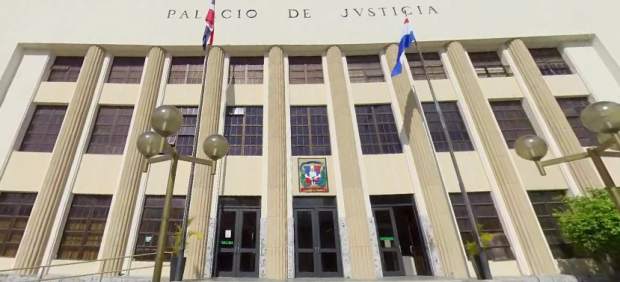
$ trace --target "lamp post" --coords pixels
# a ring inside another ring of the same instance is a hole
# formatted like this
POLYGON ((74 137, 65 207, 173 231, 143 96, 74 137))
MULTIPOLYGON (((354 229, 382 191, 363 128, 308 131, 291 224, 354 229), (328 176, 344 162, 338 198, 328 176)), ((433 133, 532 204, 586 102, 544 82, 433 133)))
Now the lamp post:
POLYGON ((515 142, 516 153, 521 157, 527 160, 534 161, 541 175, 546 175, 545 167, 558 164, 590 158, 594 164, 598 172, 604 183, 605 187, 616 207, 620 212, 620 194, 612 178, 601 157, 620 157, 620 119, 620 104, 606 101, 602 101, 588 105, 580 114, 581 121, 588 130, 597 133, 597 138, 600 145, 592 147, 586 149, 586 152, 569 155, 542 161, 541 160, 547 153, 548 147, 545 141, 541 138, 535 135, 527 135, 519 137, 515 142), (607 151, 609 148, 617 151, 607 151))
POLYGON ((177 166, 179 160, 202 164, 210 166, 215 166, 217 160, 226 155, 228 151, 228 143, 225 137, 218 135, 212 135, 207 137, 203 145, 203 149, 210 160, 197 158, 188 156, 179 155, 174 145, 167 144, 166 137, 172 136, 180 129, 183 118, 182 113, 174 106, 165 105, 157 108, 153 113, 151 119, 151 125, 154 131, 147 131, 140 135, 137 140, 137 147, 139 151, 147 160, 149 165, 150 164, 171 160, 163 210, 158 238, 157 249, 152 281, 159 282, 161 278, 161 272, 163 264, 164 252, 167 241, 167 232, 177 166), (160 154, 164 155, 155 157, 160 154))

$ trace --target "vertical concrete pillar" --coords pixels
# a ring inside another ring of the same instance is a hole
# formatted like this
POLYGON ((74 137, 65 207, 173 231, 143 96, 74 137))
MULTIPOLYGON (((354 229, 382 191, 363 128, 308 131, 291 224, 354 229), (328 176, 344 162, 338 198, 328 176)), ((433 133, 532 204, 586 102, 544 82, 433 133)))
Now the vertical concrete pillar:
MULTIPOLYGON (((127 146, 125 150, 124 162, 121 168, 120 179, 116 188, 110 212, 110 220, 106 223, 109 225, 103 237, 102 252, 102 258, 118 258, 124 256, 130 230, 135 203, 139 189, 142 170, 145 164, 145 158, 137 151, 136 141, 139 135, 150 128, 150 119, 155 106, 162 75, 165 56, 164 50, 159 47, 152 47, 149 52, 138 101, 134 108, 133 119, 133 125, 129 133, 127 146)), ((123 259, 115 259, 103 262, 101 269, 111 275, 121 271, 123 259)))
MULTIPOLYGON (((431 221, 433 242, 428 243, 437 250, 439 255, 439 261, 444 275, 450 277, 457 277, 464 278, 469 276, 465 257, 459 252, 461 245, 458 230, 446 189, 444 185, 434 152, 432 142, 428 134, 423 111, 417 96, 413 91, 409 79, 406 75, 400 75, 392 78, 392 82, 396 96, 398 108, 403 120, 403 126, 409 141, 407 145, 411 148, 410 152, 421 184, 422 196, 427 204, 428 213, 431 221)), ((393 44, 386 48, 386 55, 390 69, 393 68, 397 56, 398 46, 393 44)))
POLYGON ((338 155, 345 211, 345 219, 347 226, 350 251, 351 275, 353 279, 372 279, 376 278, 374 257, 375 253, 372 247, 372 239, 368 228, 375 228, 369 225, 369 212, 366 204, 369 200, 363 192, 357 147, 353 124, 353 114, 350 107, 341 50, 336 46, 331 46, 327 52, 327 66, 329 78, 330 90, 333 107, 338 155))
MULTIPOLYGON (((561 151, 565 155, 584 152, 573 130, 543 77, 528 49, 521 39, 515 39, 508 43, 508 48, 519 72, 536 106, 542 115, 561 151)), ((595 187, 602 187, 603 185, 590 160, 580 160, 568 164, 572 173, 582 190, 595 187)))
MULTIPOLYGON (((48 169, 34 205, 20 245, 16 257, 15 268, 35 267, 40 265, 50 234, 53 223, 73 161, 89 108, 92 101, 104 58, 104 50, 97 46, 91 46, 87 52, 77 82, 76 87, 69 105, 53 151, 48 169)), ((23 274, 35 274, 38 269, 24 270, 23 274)))
POLYGON ((558 271, 551 253, 539 226, 533 209, 530 203, 525 189, 511 160, 511 155, 506 145, 487 100, 484 96, 480 85, 465 50, 459 42, 453 42, 447 45, 447 53, 453 68, 458 84, 461 89, 464 100, 468 107, 476 128, 480 135, 482 147, 486 155, 498 186, 497 189, 506 208, 507 214, 514 226, 517 239, 521 246, 526 261, 533 274, 556 274, 558 271))
MULTIPOLYGON (((204 277, 205 262, 207 249, 207 239, 208 230, 214 178, 212 172, 214 168, 212 167, 197 164, 194 173, 194 177, 189 214, 189 218, 192 220, 188 228, 191 231, 199 232, 203 236, 192 236, 187 239, 187 245, 189 246, 186 250, 187 259, 185 271, 187 279, 200 279, 204 277)), ((209 52, 204 89, 204 95, 200 117, 200 126, 198 134, 198 145, 196 156, 200 158, 208 158, 202 149, 205 138, 213 134, 218 133, 218 126, 220 121, 220 117, 224 59, 224 53, 222 49, 218 47, 211 47, 209 52)))
POLYGON ((268 167, 267 208, 267 216, 266 221, 267 233, 265 246, 266 254, 266 278, 272 279, 283 280, 287 278, 287 196, 287 187, 286 130, 284 66, 284 58, 282 49, 276 46, 269 49, 268 72, 268 134, 267 157, 268 167))

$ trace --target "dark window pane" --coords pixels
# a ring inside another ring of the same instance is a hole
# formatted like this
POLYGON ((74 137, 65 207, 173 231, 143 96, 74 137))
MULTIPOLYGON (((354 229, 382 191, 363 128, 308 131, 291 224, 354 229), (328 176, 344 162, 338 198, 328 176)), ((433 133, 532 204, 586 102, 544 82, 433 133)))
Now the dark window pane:
POLYGON ((320 253, 321 257, 321 267, 323 272, 338 272, 338 268, 337 255, 338 254, 330 252, 320 253))
POLYGON ((168 83, 173 84, 200 84, 202 81, 202 74, 204 61, 204 57, 173 57, 172 59, 170 71, 168 81, 168 83))
POLYGON ((363 56, 347 56, 347 63, 350 80, 350 82, 354 83, 373 82, 383 82, 384 78, 380 61, 379 56, 375 55, 367 55, 363 56))
POLYGON ((231 272, 233 269, 233 253, 223 252, 219 252, 218 254, 217 261, 218 267, 217 265, 217 270, 220 272, 231 272))
POLYGON ((302 252, 298 253, 298 260, 297 264, 298 266, 299 272, 314 272, 314 264, 313 253, 300 253, 302 252))
POLYGON ((52 152, 62 124, 67 107, 65 106, 42 106, 40 105, 36 107, 28 128, 25 134, 20 147, 19 151, 46 152, 52 152))
MULTIPOLYGON (((471 142, 465 125, 461 116, 456 102, 440 102, 440 107, 444 115, 449 134, 455 151, 469 151, 473 150, 473 146, 471 142)), ((440 121, 438 112, 436 110, 434 103, 430 102, 422 103, 422 105, 434 146, 437 152, 447 152, 449 149, 440 121)))
POLYGON ((65 227, 56 258, 62 259, 81 260, 92 260, 96 259, 99 250, 112 197, 113 196, 91 195, 74 195, 69 214, 65 224, 65 227))
POLYGON ((83 61, 84 57, 56 57, 54 62, 50 70, 49 76, 47 81, 58 82, 73 82, 77 81, 81 68, 83 61))
MULTIPOLYGON (((509 242, 505 235, 496 210, 489 192, 470 192, 466 194, 469 196, 473 212, 481 232, 485 232, 493 235, 490 245, 486 250, 490 259, 496 261, 515 259, 511 250, 509 242)), ((464 244, 473 240, 472 227, 468 218, 463 198, 460 193, 450 193, 450 198, 461 235, 464 244)))
POLYGON ((396 252, 392 251, 383 251, 382 253, 384 261, 384 265, 383 271, 392 271, 390 272, 396 271, 400 271, 400 266, 398 261, 399 259, 396 252))
POLYGON ((469 56, 476 72, 480 78, 489 77, 508 77, 513 75, 511 70, 509 66, 503 64, 497 52, 470 52, 469 56))
POLYGON ((0 192, 0 257, 14 257, 17 251, 31 211, 37 195, 36 193, 24 193, 0 192))
POLYGON ((255 272, 256 268, 256 258, 254 253, 241 253, 240 255, 239 270, 242 272, 255 272))
MULTIPOLYGON (((161 214, 163 210, 164 202, 164 196, 155 196, 147 195, 145 201, 135 250, 136 260, 154 260, 157 247, 157 243, 161 219, 161 214)), ((171 252, 174 241, 174 233, 180 226, 182 222, 183 211, 185 204, 185 196, 173 196, 167 235, 167 245, 166 252, 171 252)), ((165 261, 170 259, 170 253, 166 253, 164 257, 165 261)), ((222 263, 218 259, 218 264, 222 263)))
POLYGON ((329 129, 326 106, 292 106, 290 114, 291 135, 292 155, 327 155, 331 154, 330 144, 329 129))
POLYGON ((307 56, 303 57, 289 57, 289 82, 292 84, 308 84, 323 83, 322 58, 319 56, 307 56))
POLYGON ((122 154, 124 149, 131 120, 133 111, 133 107, 112 106, 103 106, 99 109, 89 144, 87 149, 87 153, 98 154, 122 154))
POLYGON ((572 74, 570 68, 564 60, 559 52, 556 48, 540 48, 538 49, 530 49, 530 52, 539 69, 543 75, 561 75, 572 74))
POLYGON ((198 108, 196 107, 177 107, 183 115, 183 121, 181 127, 178 132, 175 145, 178 152, 182 155, 186 155, 191 156, 193 152, 194 139, 197 122, 198 108))
POLYGON ((313 243, 312 222, 311 211, 298 211, 296 221, 297 226, 296 230, 298 242, 297 243, 297 248, 312 249, 314 245, 313 243))
MULTIPOLYGON (((423 53, 423 56, 426 68, 428 74, 430 79, 446 79, 447 77, 442 64, 441 59, 438 53, 423 53)), ((426 78, 421 60, 421 59, 418 53, 410 53, 406 55, 410 69, 413 76, 414 80, 425 80, 426 78)))
POLYGON ((335 228, 336 224, 334 221, 334 213, 331 211, 319 211, 318 216, 319 225, 319 229, 320 247, 323 248, 336 248, 336 232, 335 228))
POLYGON ((522 106, 521 101, 517 100, 515 101, 496 101, 490 102, 493 112, 509 148, 514 148, 514 143, 518 137, 529 134, 536 134, 522 106))
POLYGON ((356 105, 355 108, 362 149, 363 154, 383 154, 402 153, 402 148, 395 123, 390 104, 381 104, 379 105, 356 105))
POLYGON ((242 232, 241 237, 241 248, 256 248, 256 244, 258 236, 255 233, 257 229, 257 212, 253 211, 249 211, 247 212, 243 212, 243 224, 241 232, 242 232))
POLYGON ((227 138, 230 145, 229 155, 262 155, 263 121, 262 106, 246 106, 244 107, 227 107, 225 117, 224 136, 227 138))
POLYGON ((142 73, 145 59, 144 57, 114 57, 112 65, 107 82, 112 83, 117 83, 136 84, 140 83, 142 73))
POLYGON ((589 105, 588 97, 558 97, 556 99, 558 103, 565 115, 568 121, 580 142, 582 146, 594 146, 598 145, 596 135, 583 126, 580 117, 580 113, 585 107, 589 105))

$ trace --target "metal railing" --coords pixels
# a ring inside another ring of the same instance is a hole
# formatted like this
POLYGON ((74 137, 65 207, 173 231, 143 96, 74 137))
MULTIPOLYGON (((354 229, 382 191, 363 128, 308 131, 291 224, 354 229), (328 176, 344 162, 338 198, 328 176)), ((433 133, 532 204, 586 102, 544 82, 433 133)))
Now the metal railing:
MULTIPOLYGON (((17 272, 25 270, 32 270, 37 269, 38 273, 37 278, 33 280, 21 280, 24 281, 47 281, 74 278, 99 275, 99 281, 103 281, 104 274, 110 274, 114 273, 120 276, 129 276, 132 270, 146 269, 155 267, 153 261, 153 265, 147 266, 132 267, 132 264, 135 258, 156 255, 156 253, 145 253, 143 254, 132 255, 126 256, 109 258, 105 258, 93 260, 82 261, 53 264, 31 267, 4 269, 0 269, 0 274, 7 273, 17 272), (64 276, 61 274, 50 276, 49 272, 51 268, 91 263, 95 263, 97 262, 102 262, 99 272, 80 274, 76 275, 64 276), (104 271, 107 262, 113 260, 123 260, 127 258, 130 258, 128 267, 118 270, 108 271, 104 271)), ((170 254, 173 252, 164 252, 170 254)))

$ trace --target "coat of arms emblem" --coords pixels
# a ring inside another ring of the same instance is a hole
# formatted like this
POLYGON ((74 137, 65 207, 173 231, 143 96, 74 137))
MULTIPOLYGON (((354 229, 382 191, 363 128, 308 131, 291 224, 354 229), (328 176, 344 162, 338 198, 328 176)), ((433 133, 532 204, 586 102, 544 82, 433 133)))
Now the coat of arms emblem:
POLYGON ((328 192, 328 183, 327 174, 326 159, 299 159, 299 176, 300 192, 328 192))

